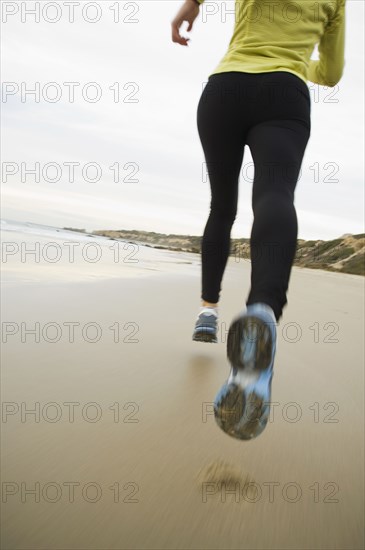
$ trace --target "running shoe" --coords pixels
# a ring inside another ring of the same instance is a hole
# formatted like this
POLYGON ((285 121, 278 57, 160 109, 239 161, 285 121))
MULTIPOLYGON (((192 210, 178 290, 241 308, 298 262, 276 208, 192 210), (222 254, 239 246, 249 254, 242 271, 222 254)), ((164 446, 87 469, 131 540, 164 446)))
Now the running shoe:
POLYGON ((233 320, 228 331, 227 348, 227 356, 231 364, 231 369, 229 377, 217 394, 214 401, 214 411, 217 424, 230 436, 243 440, 249 440, 258 436, 266 427, 269 417, 274 358, 276 350, 276 318, 271 307, 263 303, 256 303, 248 306, 246 310, 233 320))
POLYGON ((218 316, 207 309, 206 311, 202 311, 198 316, 196 321, 194 330, 192 338, 194 341, 214 343, 217 343, 217 330, 218 316))

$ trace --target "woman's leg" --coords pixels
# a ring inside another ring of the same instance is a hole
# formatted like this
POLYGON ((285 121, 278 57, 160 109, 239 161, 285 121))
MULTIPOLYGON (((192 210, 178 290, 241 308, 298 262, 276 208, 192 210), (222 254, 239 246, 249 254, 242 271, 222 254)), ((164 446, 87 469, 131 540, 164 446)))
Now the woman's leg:
POLYGON ((255 173, 252 196, 252 205, 254 216, 250 242, 251 254, 251 286, 246 305, 262 302, 267 304, 273 309, 277 322, 281 316, 283 308, 287 302, 287 293, 292 265, 295 257, 297 243, 298 225, 294 201, 294 193, 303 157, 310 133, 310 127, 297 120, 269 120, 253 127, 246 138, 255 164, 255 173))
POLYGON ((219 300, 221 288, 221 283, 230 251, 230 239, 231 229, 236 217, 238 196, 239 176, 243 158, 244 142, 239 120, 237 116, 237 104, 231 99, 223 98, 222 89, 227 89, 236 82, 230 73, 225 73, 214 79, 209 80, 203 92, 198 106, 197 117, 198 130, 205 157, 211 190, 210 213, 203 234, 201 249, 202 267, 202 301, 217 304, 219 300))

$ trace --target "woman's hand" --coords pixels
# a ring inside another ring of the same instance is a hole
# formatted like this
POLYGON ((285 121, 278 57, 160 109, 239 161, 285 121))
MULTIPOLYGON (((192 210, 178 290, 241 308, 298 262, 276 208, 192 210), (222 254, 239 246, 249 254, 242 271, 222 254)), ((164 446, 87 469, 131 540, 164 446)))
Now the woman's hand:
POLYGON ((172 26, 172 41, 178 43, 182 45, 187 46, 190 38, 185 38, 180 35, 179 30, 184 20, 190 24, 187 29, 187 33, 191 31, 193 27, 193 23, 199 13, 199 5, 193 0, 185 0, 185 3, 181 7, 179 11, 174 19, 171 24, 172 26))

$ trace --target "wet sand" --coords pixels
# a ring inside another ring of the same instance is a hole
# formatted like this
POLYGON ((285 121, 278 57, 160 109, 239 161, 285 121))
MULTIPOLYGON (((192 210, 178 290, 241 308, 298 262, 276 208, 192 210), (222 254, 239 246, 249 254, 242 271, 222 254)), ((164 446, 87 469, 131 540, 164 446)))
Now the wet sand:
POLYGON ((193 254, 168 253, 141 247, 134 278, 132 267, 105 261, 93 266, 85 263, 48 265, 17 262, 15 258, 3 265, 2 313, 3 333, 2 356, 2 549, 359 549, 364 547, 364 392, 364 278, 293 267, 287 307, 278 325, 278 341, 272 399, 272 417, 264 433, 249 443, 232 439, 217 428, 212 411, 212 400, 229 373, 225 339, 232 318, 242 309, 249 288, 250 262, 229 259, 223 282, 218 344, 196 343, 191 338, 200 301, 200 258, 193 254))

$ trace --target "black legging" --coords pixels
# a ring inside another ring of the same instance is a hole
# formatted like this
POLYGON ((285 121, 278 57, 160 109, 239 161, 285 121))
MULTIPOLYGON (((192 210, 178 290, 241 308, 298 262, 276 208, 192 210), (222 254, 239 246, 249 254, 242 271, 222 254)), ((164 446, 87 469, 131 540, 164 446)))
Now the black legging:
POLYGON ((211 191, 210 213, 204 231, 201 248, 202 262, 202 299, 208 302, 215 303, 219 301, 222 280, 229 254, 231 229, 237 213, 239 179, 245 143, 249 146, 254 163, 255 172, 252 193, 252 205, 254 218, 250 239, 251 261, 251 287, 246 303, 263 302, 271 306, 278 321, 287 302, 286 294, 297 245, 298 224, 294 202, 294 192, 311 129, 311 103, 309 89, 305 82, 292 73, 284 71, 265 73, 248 73, 232 71, 210 75, 199 101, 197 113, 197 124, 207 166, 211 191))

